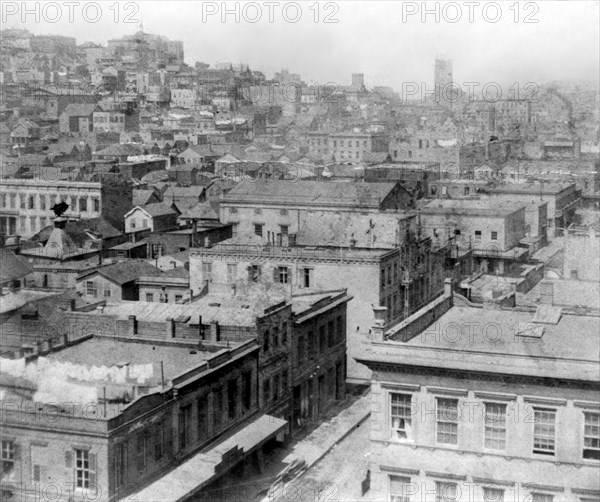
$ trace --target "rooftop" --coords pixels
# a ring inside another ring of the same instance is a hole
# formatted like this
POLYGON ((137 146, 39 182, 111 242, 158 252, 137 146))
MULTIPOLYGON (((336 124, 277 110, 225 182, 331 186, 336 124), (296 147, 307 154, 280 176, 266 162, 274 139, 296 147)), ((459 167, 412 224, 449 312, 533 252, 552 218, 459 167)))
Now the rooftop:
POLYGON ((421 212, 430 214, 435 213, 447 213, 450 215, 465 215, 491 217, 505 217, 512 214, 521 209, 524 205, 517 205, 493 200, 489 201, 471 200, 438 199, 429 203, 421 208, 421 212))
POLYGON ((544 324, 534 321, 535 312, 515 309, 499 310, 488 310, 472 307, 453 307, 432 325, 407 343, 392 341, 372 344, 358 360, 398 363, 409 365, 479 372, 600 382, 600 366, 598 362, 600 351, 600 317, 563 314, 557 324, 544 324), (517 333, 537 333, 542 336, 517 336, 517 333))
POLYGON ((396 188, 396 183, 386 183, 346 182, 342 183, 317 181, 289 181, 275 180, 271 181, 255 180, 253 181, 242 181, 225 196, 222 202, 240 202, 284 205, 331 205, 378 208, 383 200, 396 188))

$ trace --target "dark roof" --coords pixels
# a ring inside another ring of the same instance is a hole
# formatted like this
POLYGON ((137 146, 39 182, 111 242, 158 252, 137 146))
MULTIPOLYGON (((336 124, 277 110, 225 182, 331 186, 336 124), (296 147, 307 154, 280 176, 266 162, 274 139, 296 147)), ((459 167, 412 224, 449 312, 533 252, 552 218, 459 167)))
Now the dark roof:
POLYGON ((0 283, 4 283, 8 281, 15 280, 25 276, 32 272, 31 266, 23 260, 15 255, 12 251, 0 247, 0 283))
POLYGON ((153 265, 145 261, 126 261, 103 266, 91 271, 87 271, 79 275, 77 280, 82 279, 92 274, 97 273, 109 280, 117 284, 122 285, 132 281, 136 279, 140 276, 158 276, 162 274, 162 271, 153 265))
POLYGON ((134 144, 114 144, 109 146, 104 149, 97 152, 93 155, 104 156, 133 156, 142 154, 143 150, 141 146, 134 144))
POLYGON ((143 210, 148 213, 151 217, 173 214, 178 214, 172 207, 165 203, 159 202, 161 203, 154 203, 145 205, 139 207, 143 210))
POLYGON ((69 116, 74 117, 87 117, 95 111, 100 109, 98 105, 93 103, 69 103, 63 113, 69 116))
POLYGON ((377 183, 355 182, 292 181, 278 180, 271 181, 256 180, 240 182, 224 197, 224 201, 254 202, 268 204, 319 205, 323 204, 332 205, 342 205, 378 207, 395 187, 397 183, 385 182, 377 183))
MULTIPOLYGON (((97 218, 76 220, 67 222, 65 230, 71 239, 80 245, 88 238, 85 230, 89 229, 94 231, 101 235, 103 239, 116 237, 123 234, 102 217, 97 218)), ((54 229, 54 225, 49 225, 33 236, 30 240, 43 243, 48 241, 51 234, 54 229)))

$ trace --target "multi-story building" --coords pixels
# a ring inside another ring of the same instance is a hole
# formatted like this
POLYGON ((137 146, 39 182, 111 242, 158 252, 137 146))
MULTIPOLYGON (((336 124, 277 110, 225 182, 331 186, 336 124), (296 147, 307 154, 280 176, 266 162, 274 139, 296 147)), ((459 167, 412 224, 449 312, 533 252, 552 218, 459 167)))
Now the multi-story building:
POLYGON ((581 193, 574 183, 532 182, 534 183, 508 183, 487 187, 480 191, 481 198, 500 201, 518 201, 529 202, 532 198, 536 198, 540 201, 548 202, 547 210, 548 220, 547 228, 552 231, 558 228, 566 228, 572 223, 576 221, 576 212, 581 193))
POLYGON ((519 243, 526 238, 525 205, 491 203, 487 201, 438 199, 421 208, 420 213, 423 227, 431 239, 445 241, 451 238, 460 248, 472 248, 476 264, 489 271, 503 273, 513 261, 522 260, 527 254, 527 249, 519 247, 519 243))
POLYGON ((311 132, 307 134, 309 153, 314 155, 325 156, 333 155, 337 161, 358 163, 362 161, 366 153, 388 153, 389 149, 389 135, 381 133, 351 132, 330 133, 324 132, 311 132))
POLYGON ((563 271, 563 278, 567 278, 585 281, 591 281, 600 282, 600 236, 594 228, 574 228, 566 230, 564 234, 563 271))
POLYGON ((387 324, 392 324, 409 316, 441 292, 447 250, 444 246, 433 250, 431 238, 420 238, 413 234, 397 247, 377 249, 341 247, 307 246, 284 247, 266 246, 260 241, 243 241, 239 244, 224 242, 209 248, 190 249, 190 287, 195 295, 206 287, 225 286, 235 288, 255 282, 283 285, 290 295, 345 288, 353 298, 349 304, 346 338, 348 346, 348 376, 350 380, 363 382, 369 378, 368 370, 351 359, 355 354, 360 353, 369 336, 369 322, 372 304, 388 306, 387 324))
MULTIPOLYGON (((363 182, 341 183, 334 182, 273 180, 269 181, 242 181, 220 200, 220 222, 234 225, 234 235, 263 239, 264 243, 281 244, 289 242, 290 236, 300 234, 314 234, 331 225, 332 234, 323 237, 330 241, 335 234, 345 234, 334 239, 338 245, 348 246, 354 238, 356 247, 380 247, 372 234, 379 233, 380 241, 385 241, 384 246, 391 247, 402 240, 402 222, 409 216, 401 210, 413 207, 413 195, 398 182, 367 183, 363 182), (392 232, 385 240, 381 232, 392 232), (384 228, 383 219, 389 227, 384 228)), ((296 240, 298 244, 304 243, 301 235, 296 240)))
MULTIPOLYGON (((449 283, 446 294, 408 322, 386 331, 381 320, 376 320, 372 342, 356 359, 373 370, 372 384, 370 500, 475 501, 528 500, 537 502, 590 501, 600 498, 600 367, 598 359, 600 319, 592 315, 561 314, 560 308, 504 308, 492 302, 482 307, 463 306, 452 295, 449 283)), ((383 313, 376 311, 376 319, 383 313)))
POLYGON ((197 99, 197 93, 195 89, 177 88, 171 88, 171 108, 177 108, 190 109, 195 108, 197 99))
POLYGON ((107 179, 102 182, 75 182, 52 179, 53 175, 49 169, 47 177, 42 167, 42 175, 37 179, 4 179, 0 183, 0 226, 9 235, 19 235, 23 238, 29 238, 50 224, 54 214, 51 207, 62 200, 70 206, 64 216, 70 219, 76 218, 89 219, 102 216, 117 229, 123 229, 124 225, 122 215, 131 208, 132 194, 132 184, 117 180, 113 182, 107 179))

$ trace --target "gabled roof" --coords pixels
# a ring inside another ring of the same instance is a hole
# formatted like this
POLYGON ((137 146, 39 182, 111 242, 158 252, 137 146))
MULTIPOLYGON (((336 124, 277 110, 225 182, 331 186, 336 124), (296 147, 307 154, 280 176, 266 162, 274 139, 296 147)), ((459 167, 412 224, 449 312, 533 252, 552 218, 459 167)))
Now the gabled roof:
POLYGON ((114 144, 109 146, 104 149, 94 153, 94 155, 101 156, 128 156, 139 155, 143 153, 143 149, 139 145, 133 144, 114 144))
MULTIPOLYGON (((116 237, 123 234, 102 217, 97 218, 76 220, 67 222, 65 230, 72 239, 81 246, 85 240, 90 238, 88 236, 84 230, 89 229, 101 235, 103 239, 116 237)), ((54 229, 54 225, 48 225, 30 239, 35 242, 47 242, 54 229)))
POLYGON ((68 104, 63 113, 71 117, 86 117, 90 116, 93 112, 101 110, 97 104, 89 103, 80 103, 82 104, 74 103, 68 104))
POLYGON ((32 272, 31 266, 8 249, 0 248, 0 283, 4 283, 9 281, 18 279, 27 275, 32 272))
POLYGON ((133 191, 133 199, 132 204, 135 208, 135 206, 143 206, 160 200, 156 194, 155 190, 149 189, 137 189, 133 191))
POLYGON ((195 206, 188 209, 181 214, 181 219, 204 219, 217 220, 219 219, 218 210, 216 210, 213 204, 207 202, 203 203, 199 203, 195 206))
POLYGON ((130 210, 125 216, 126 217, 132 214, 138 209, 142 210, 150 216, 153 217, 161 216, 165 215, 178 214, 177 211, 167 204, 162 202, 158 203, 154 203, 141 206, 137 206, 130 210))
POLYGON ((320 205, 361 206, 379 207, 381 203, 396 187, 396 183, 388 182, 375 183, 357 182, 331 182, 315 181, 256 180, 239 182, 224 198, 224 202, 254 202, 263 204, 320 205))
POLYGON ((77 281, 96 273, 117 284, 122 285, 132 281, 136 279, 140 276, 157 276, 161 275, 162 271, 153 265, 145 261, 126 261, 103 266, 93 270, 89 270, 79 275, 77 281))

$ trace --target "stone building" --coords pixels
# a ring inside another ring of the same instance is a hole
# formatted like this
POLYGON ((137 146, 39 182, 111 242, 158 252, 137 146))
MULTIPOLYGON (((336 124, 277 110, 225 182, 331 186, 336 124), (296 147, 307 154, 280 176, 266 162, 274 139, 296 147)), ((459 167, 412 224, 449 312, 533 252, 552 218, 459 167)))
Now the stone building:
POLYGON ((468 306, 452 295, 449 284, 446 294, 408 321, 386 331, 382 320, 376 320, 371 344, 357 359, 373 370, 372 384, 370 500, 529 500, 537 502, 590 501, 600 498, 600 437, 598 341, 599 320, 597 316, 561 313, 560 307, 507 308, 493 302, 478 307, 468 306))

